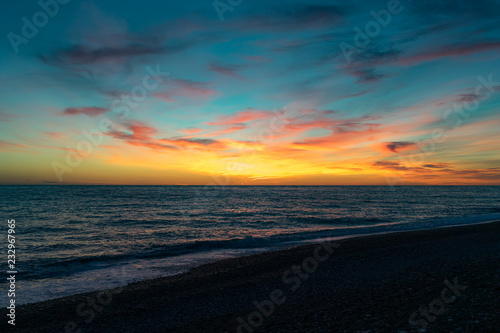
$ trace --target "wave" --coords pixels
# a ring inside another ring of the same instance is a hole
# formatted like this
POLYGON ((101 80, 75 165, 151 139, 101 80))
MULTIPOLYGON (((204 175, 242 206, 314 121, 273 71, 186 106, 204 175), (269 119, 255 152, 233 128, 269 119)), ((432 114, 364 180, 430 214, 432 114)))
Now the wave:
POLYGON ((56 276, 70 275, 80 271, 103 268, 115 265, 121 262, 128 262, 141 260, 165 258, 197 253, 201 253, 219 250, 243 250, 262 249, 263 251, 281 247, 290 246, 332 238, 343 238, 369 234, 426 229, 456 225, 462 225, 500 220, 500 213, 476 216, 436 219, 414 223, 399 222, 389 223, 384 223, 376 219, 371 222, 380 222, 368 225, 340 226, 333 228, 323 229, 276 235, 266 237, 248 236, 239 238, 195 241, 172 245, 154 245, 144 252, 109 255, 85 256, 55 261, 41 262, 36 263, 37 269, 30 272, 19 272, 25 279, 48 278, 56 276))
POLYGON ((354 218, 350 217, 328 218, 323 218, 311 216, 305 217, 297 217, 293 218, 293 221, 301 223, 314 224, 323 224, 339 226, 346 226, 359 225, 363 226, 370 225, 374 223, 378 224, 381 223, 391 223, 386 219, 374 218, 376 217, 370 218, 354 218))

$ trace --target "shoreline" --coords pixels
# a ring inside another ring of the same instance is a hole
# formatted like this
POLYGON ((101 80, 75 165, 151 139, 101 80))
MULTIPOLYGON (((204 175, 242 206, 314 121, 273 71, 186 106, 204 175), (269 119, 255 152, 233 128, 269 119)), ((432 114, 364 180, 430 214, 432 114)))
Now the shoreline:
MULTIPOLYGON (((270 244, 269 246, 242 248, 230 248, 225 250, 234 251, 241 250, 243 253, 235 254, 225 254, 223 250, 211 249, 196 253, 189 253, 176 257, 182 259, 184 256, 199 255, 199 262, 192 265, 188 265, 183 269, 176 273, 159 276, 144 277, 132 280, 122 280, 119 285, 97 287, 86 290, 76 291, 56 297, 22 303, 18 301, 19 305, 28 305, 82 294, 98 292, 102 290, 124 287, 129 284, 134 283, 185 274, 191 270, 201 266, 214 263, 221 260, 232 259, 259 254, 284 250, 300 246, 308 245, 328 241, 338 241, 346 239, 368 237, 372 236, 393 234, 429 230, 435 230, 443 228, 468 226, 499 222, 495 219, 478 222, 469 222, 461 224, 442 225, 434 227, 383 231, 377 231, 365 233, 353 233, 345 235, 337 236, 320 237, 288 242, 270 244), (211 258, 214 252, 223 258, 215 259, 211 258)), ((354 230, 366 228, 373 228, 380 225, 352 227, 354 230)), ((151 260, 146 257, 138 260, 151 260)), ((117 268, 109 268, 114 272, 117 268)), ((352 228, 346 228, 342 230, 349 230, 352 228)), ((403 226, 404 223, 397 223, 403 226)), ((168 258, 158 258, 162 260, 168 258)), ((100 271, 107 270, 102 268, 100 271)), ((115 273, 112 273, 117 277, 115 273)))
MULTIPOLYGON (((283 274, 311 257, 318 245, 310 243, 289 248, 216 261, 192 268, 187 272, 177 275, 136 282, 123 287, 75 295, 17 307, 16 331, 27 332, 36 327, 39 332, 68 331, 96 332, 122 330, 129 332, 142 331, 155 332, 167 328, 173 332, 237 332, 238 326, 242 332, 276 331, 280 329, 291 331, 303 329, 313 332, 339 327, 351 332, 358 328, 377 332, 377 327, 387 323, 378 315, 378 321, 369 325, 372 315, 362 317, 345 315, 341 318, 329 318, 310 323, 305 313, 322 313, 333 305, 325 297, 337 294, 354 309, 353 293, 371 286, 378 294, 384 290, 395 293, 401 292, 401 288, 391 291, 386 282, 376 282, 375 277, 386 276, 389 282, 411 286, 411 290, 418 289, 418 282, 424 287, 422 293, 426 295, 425 287, 443 289, 443 279, 451 281, 459 275, 458 281, 466 281, 467 276, 463 270, 466 265, 474 266, 484 279, 483 284, 492 284, 492 291, 498 299, 499 291, 493 288, 498 279, 500 244, 500 221, 491 221, 457 226, 446 226, 430 229, 406 231, 396 231, 366 235, 351 235, 335 241, 341 245, 332 251, 331 258, 324 262, 317 262, 317 269, 309 273, 302 271, 304 277, 296 290, 290 291, 296 284, 283 282, 283 274), (263 318, 261 325, 249 326, 248 315, 256 312, 255 303, 271 304, 268 299, 275 299, 273 313, 268 317, 263 318), (426 285, 419 279, 415 282, 415 276, 434 276, 435 272, 443 269, 444 264, 450 273, 432 278, 433 282, 426 285), (434 263, 433 269, 423 267, 422 256, 415 248, 420 249, 427 254, 429 262, 434 263), (367 271, 361 264, 373 266, 374 262, 386 267, 386 271, 380 271, 377 265, 367 271), (409 275, 403 284, 398 271, 402 266, 409 275), (270 297, 273 290, 282 290, 282 298, 270 297), (420 273, 410 268, 416 263, 423 269, 420 273), (331 285, 329 273, 340 283, 331 285), (294 327, 286 318, 299 320, 294 327), (341 261, 333 265, 330 259, 341 261), (339 268, 342 274, 333 273, 339 268), (89 304, 89 298, 96 303, 89 304), (317 285, 325 287, 322 291, 317 285), (285 302, 278 304, 285 297, 285 302)), ((481 322, 474 324, 500 327, 498 315, 490 314, 481 322)), ((408 310, 419 310, 419 304, 427 304, 435 298, 435 297, 410 300, 415 305, 408 310)), ((408 325, 409 312, 396 327, 411 332, 413 328, 408 325)), ((464 332, 469 318, 464 318, 465 322, 451 322, 457 333, 462 325, 464 332)), ((481 311, 488 313, 488 308, 497 309, 496 305, 482 304, 481 311)), ((450 322, 427 323, 437 329, 450 322)), ((296 282, 301 276, 290 275, 288 280, 296 282)), ((2 317, 6 317, 6 309, 1 309, 2 317)))

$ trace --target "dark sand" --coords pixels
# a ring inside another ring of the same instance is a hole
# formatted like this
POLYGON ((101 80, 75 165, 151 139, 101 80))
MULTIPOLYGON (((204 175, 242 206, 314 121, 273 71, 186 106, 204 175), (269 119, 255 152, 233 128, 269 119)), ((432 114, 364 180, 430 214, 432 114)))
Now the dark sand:
MULTIPOLYGON (((221 261, 205 265, 181 275, 131 284, 124 288, 111 290, 112 299, 108 305, 96 307, 95 318, 91 317, 88 305, 81 305, 82 316, 76 312, 80 303, 96 300, 97 293, 84 294, 18 307, 15 330, 6 329, 6 309, 1 310, 0 331, 35 332, 64 332, 68 322, 74 321, 83 332, 237 332, 238 317, 246 319, 257 308, 252 304, 256 300, 268 304, 271 291, 280 289, 286 299, 281 305, 275 305, 271 317, 262 316, 263 322, 254 332, 416 332, 416 327, 409 325, 409 316, 421 306, 428 308, 431 301, 441 298, 445 279, 469 287, 456 293, 446 289, 443 297, 450 303, 443 303, 445 307, 441 314, 439 301, 435 302, 438 315, 431 315, 426 332, 500 332, 500 222, 478 225, 382 235, 342 240, 326 261, 319 263, 317 269, 308 275, 308 280, 283 280, 283 274, 294 265, 301 265, 304 259, 313 256, 317 245, 308 245, 286 250, 221 261), (297 290, 291 290, 297 281, 302 281, 297 290)), ((251 318, 258 324, 261 317, 255 312, 251 318)), ((109 293, 102 294, 101 300, 106 304, 109 293)), ((240 332, 251 332, 249 325, 240 332)), ((328 253, 323 249, 318 254, 322 256, 328 253)), ((279 302, 284 297, 273 297, 279 302)), ((414 320, 423 320, 419 314, 414 320)), ((298 277, 295 273, 286 278, 298 277)))

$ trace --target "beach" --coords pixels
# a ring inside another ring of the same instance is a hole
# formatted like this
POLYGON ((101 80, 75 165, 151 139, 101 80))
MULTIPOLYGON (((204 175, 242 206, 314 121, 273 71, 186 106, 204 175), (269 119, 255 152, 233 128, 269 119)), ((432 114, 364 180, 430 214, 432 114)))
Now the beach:
POLYGON ((484 1, 372 1, 292 0, 94 1, 36 0, 10 3, 0 13, 4 36, 0 82, 0 209, 3 220, 0 296, 0 333, 216 333, 476 333, 500 333, 500 23, 500 0, 484 1))
MULTIPOLYGON (((483 224, 366 236, 301 246, 283 250, 218 261, 195 268, 184 274, 138 282, 105 291, 82 294, 17 307, 15 331, 20 332, 416 332, 424 326, 427 332, 499 332, 500 318, 497 312, 500 298, 500 221, 483 224)), ((6 319, 6 308, 1 310, 2 317, 6 319)), ((7 324, 4 319, 1 324, 3 332, 7 324)))

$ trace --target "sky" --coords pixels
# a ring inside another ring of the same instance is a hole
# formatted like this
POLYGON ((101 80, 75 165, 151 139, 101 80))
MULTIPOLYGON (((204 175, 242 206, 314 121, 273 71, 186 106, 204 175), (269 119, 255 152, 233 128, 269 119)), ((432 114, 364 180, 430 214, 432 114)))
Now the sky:
POLYGON ((0 71, 0 184, 272 185, 500 185, 500 1, 435 0, 347 1, 280 1, 244 0, 142 1, 31 0, 11 3, 1 14, 0 71))

